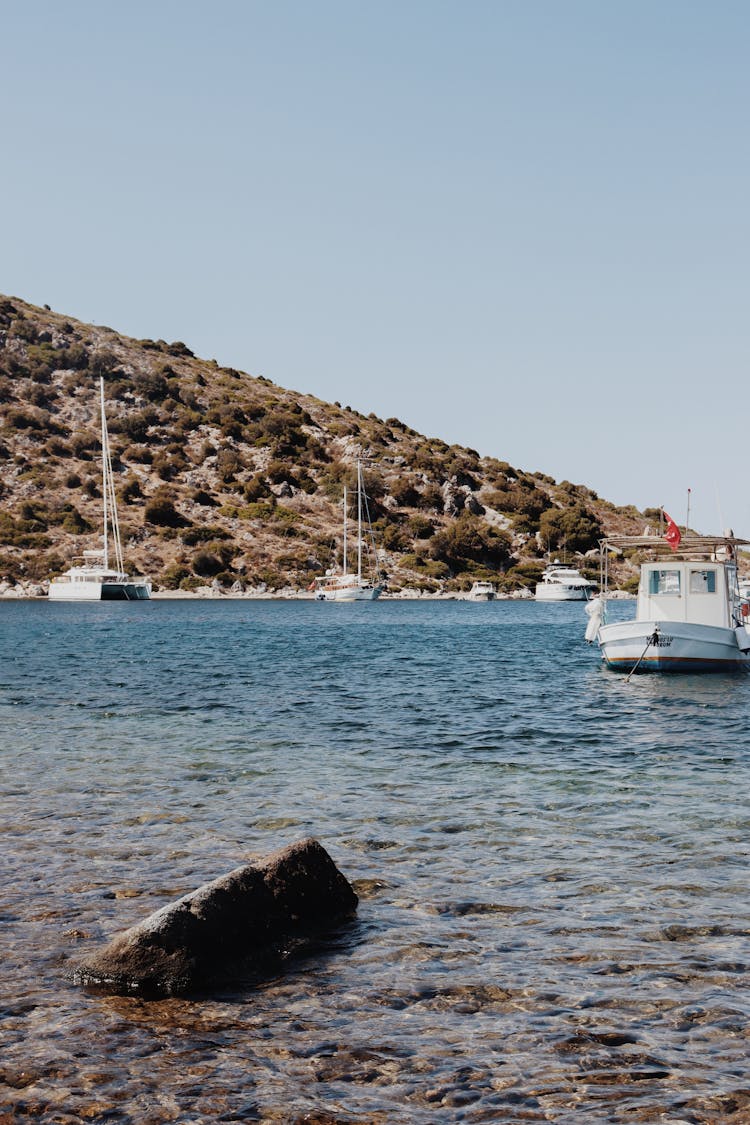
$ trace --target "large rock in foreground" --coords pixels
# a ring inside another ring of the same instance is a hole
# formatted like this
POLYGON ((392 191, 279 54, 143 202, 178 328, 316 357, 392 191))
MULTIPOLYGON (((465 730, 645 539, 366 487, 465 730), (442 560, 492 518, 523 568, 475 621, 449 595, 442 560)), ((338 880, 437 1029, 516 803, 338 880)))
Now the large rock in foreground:
POLYGON ((73 977, 78 984, 96 985, 113 992, 159 996, 182 994, 241 973, 258 972, 282 943, 304 939, 355 914, 358 897, 318 841, 306 839, 270 855, 264 862, 240 867, 163 908, 113 939, 105 948, 81 961, 73 977))

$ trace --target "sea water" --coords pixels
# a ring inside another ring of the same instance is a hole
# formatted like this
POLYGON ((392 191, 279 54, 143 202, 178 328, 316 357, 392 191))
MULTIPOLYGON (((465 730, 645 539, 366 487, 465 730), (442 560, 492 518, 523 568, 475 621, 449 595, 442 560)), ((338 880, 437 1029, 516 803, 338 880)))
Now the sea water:
POLYGON ((586 621, 581 604, 414 602, 340 604, 211 600, 83 605, 0 604, 0 934, 0 1120, 134 1122, 412 1122, 601 1121, 720 1122, 750 1112, 748 1075, 750 680, 747 676, 625 676, 607 671, 583 637, 586 621), (89 993, 70 980, 76 959, 175 898, 245 862, 310 834, 321 842, 361 896, 357 919, 270 977, 196 998, 147 1001, 89 993))

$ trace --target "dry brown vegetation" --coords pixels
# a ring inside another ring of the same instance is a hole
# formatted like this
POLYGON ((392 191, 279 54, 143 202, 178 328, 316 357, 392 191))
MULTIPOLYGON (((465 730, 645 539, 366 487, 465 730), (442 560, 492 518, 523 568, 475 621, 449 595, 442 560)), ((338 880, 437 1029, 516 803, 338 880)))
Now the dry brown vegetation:
POLYGON ((542 569, 544 550, 566 549, 568 557, 594 548, 602 531, 641 531, 645 517, 634 508, 616 509, 587 488, 516 469, 504 461, 418 434, 394 417, 385 420, 278 387, 267 380, 196 358, 184 343, 130 339, 108 328, 84 324, 14 298, 0 297, 0 577, 43 580, 65 568, 99 533, 101 502, 97 400, 99 375, 104 379, 125 554, 130 568, 150 575, 157 586, 188 589, 207 583, 305 587, 332 562, 340 535, 342 484, 353 486, 356 459, 363 458, 376 540, 390 588, 462 589, 478 578, 489 578, 506 590, 532 584, 542 569))

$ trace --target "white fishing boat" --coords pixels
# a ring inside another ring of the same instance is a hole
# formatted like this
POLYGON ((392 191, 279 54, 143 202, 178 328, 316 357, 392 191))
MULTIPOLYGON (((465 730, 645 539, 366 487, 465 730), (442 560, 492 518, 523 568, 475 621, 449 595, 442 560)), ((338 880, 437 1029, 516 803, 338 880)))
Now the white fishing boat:
POLYGON ((736 563, 737 548, 749 543, 729 533, 722 536, 677 535, 675 547, 659 537, 612 537, 602 542, 602 594, 590 603, 586 640, 598 642, 604 660, 609 668, 631 672, 640 671, 729 671, 750 668, 750 630, 747 626, 750 606, 740 595, 736 563), (607 606, 609 558, 612 551, 634 550, 649 556, 641 565, 635 620, 607 623, 607 606))
POLYGON ((322 577, 315 579, 313 585, 316 601, 372 601, 379 597, 383 588, 378 569, 366 494, 363 483, 361 462, 357 460, 357 506, 356 571, 349 571, 348 545, 348 497, 346 485, 343 494, 343 552, 342 569, 340 573, 330 570, 322 577), (368 574, 363 574, 363 559, 366 555, 368 574), (367 528, 367 540, 363 540, 363 527, 367 528))
POLYGON ((489 581, 475 581, 472 586, 467 596, 468 600, 485 602, 494 600, 496 597, 496 590, 494 584, 489 581))
POLYGON ((552 601, 588 600, 594 588, 595 584, 584 577, 577 569, 556 560, 547 566, 535 588, 535 600, 552 601))
POLYGON ((146 600, 151 597, 151 582, 146 578, 129 576, 125 571, 121 543, 104 400, 104 382, 101 378, 100 387, 102 462, 103 531, 101 550, 84 550, 81 564, 70 567, 64 574, 50 579, 48 599, 61 601, 146 600), (110 559, 110 533, 113 546, 113 558, 110 559))

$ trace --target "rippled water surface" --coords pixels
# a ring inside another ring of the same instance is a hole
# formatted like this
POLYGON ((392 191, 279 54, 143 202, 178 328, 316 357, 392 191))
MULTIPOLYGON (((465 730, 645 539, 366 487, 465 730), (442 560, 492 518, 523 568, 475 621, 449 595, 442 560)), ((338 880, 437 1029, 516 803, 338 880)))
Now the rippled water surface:
POLYGON ((101 1122, 495 1122, 516 1121, 709 1122, 750 1120, 748 835, 750 677, 626 677, 605 671, 584 638, 581 605, 380 602, 348 606, 311 603, 189 601, 78 606, 15 603, 0 605, 0 803, 1 823, 0 1121, 101 1122), (162 905, 247 860, 307 835, 317 836, 361 895, 357 921, 273 978, 207 997, 152 1002, 92 995, 69 980, 75 959, 162 905))

